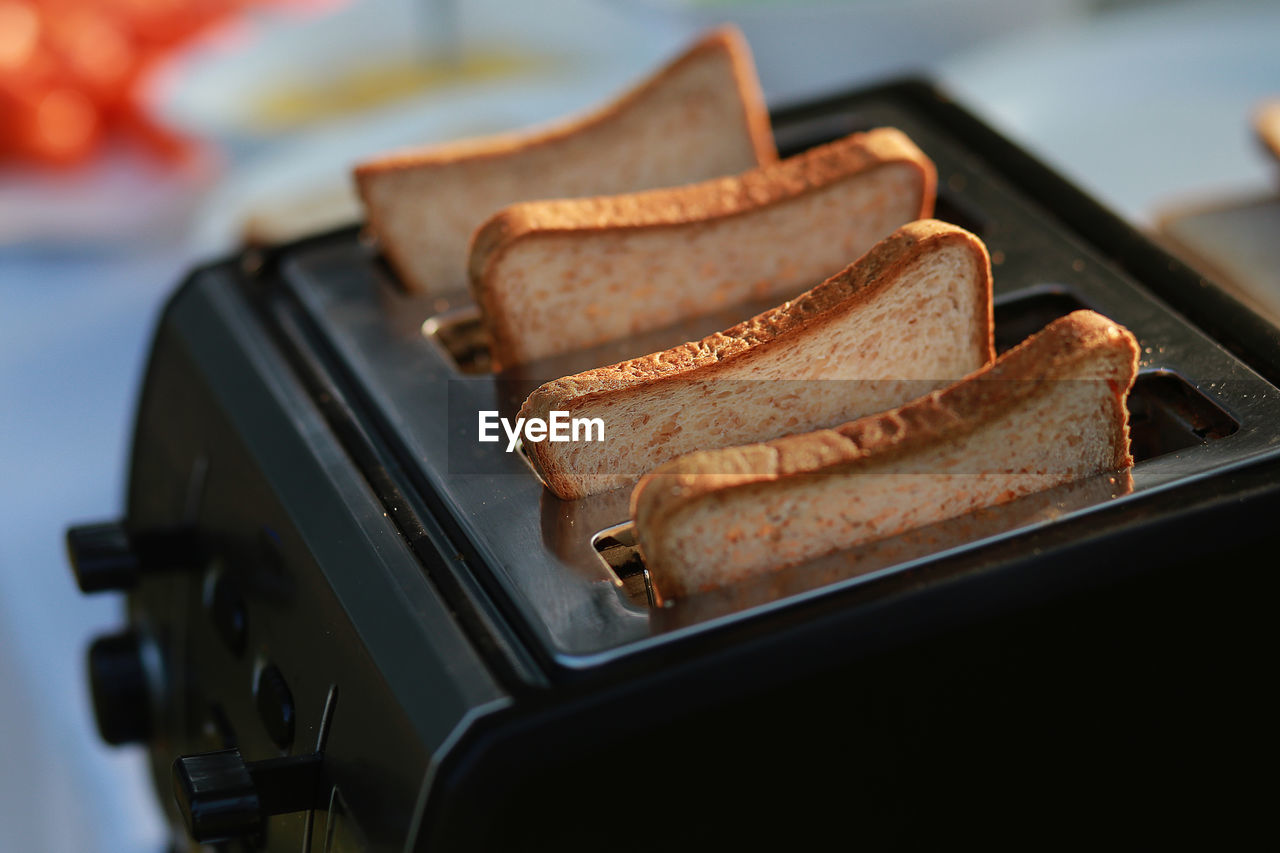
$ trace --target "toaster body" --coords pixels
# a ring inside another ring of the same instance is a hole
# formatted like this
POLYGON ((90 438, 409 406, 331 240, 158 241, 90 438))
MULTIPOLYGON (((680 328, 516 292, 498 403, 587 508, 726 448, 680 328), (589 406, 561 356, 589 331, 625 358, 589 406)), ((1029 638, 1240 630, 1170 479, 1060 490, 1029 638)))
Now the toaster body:
POLYGON ((495 378, 467 361, 466 317, 450 305, 404 297, 353 228, 198 269, 170 300, 157 330, 138 413, 124 519, 71 530, 72 558, 83 587, 126 591, 128 626, 90 648, 89 663, 99 727, 110 742, 145 744, 178 847, 273 851, 571 849, 676 849, 844 838, 868 847, 933 846, 963 838, 1022 843, 1030 837, 1174 839, 1197 827, 1245 832, 1248 820, 1222 827, 1219 806, 1255 797, 1239 772, 1256 752, 1267 705, 1263 678, 1273 640, 1267 604, 1280 504, 1280 398, 1274 330, 1177 264, 926 85, 907 82, 780 113, 774 122, 784 149, 823 141, 895 111, 941 168, 941 214, 981 233, 998 255, 997 332, 1016 339, 1071 308, 1097 304, 1155 346, 1135 397, 1135 441, 1144 443, 1131 493, 1064 493, 1050 506, 985 520, 977 529, 940 531, 950 546, 861 555, 669 608, 653 607, 634 558, 614 559, 627 542, 616 496, 573 505, 550 497, 516 456, 481 457, 465 430, 481 403, 502 409, 559 366, 495 378), (1008 188, 1039 187, 1031 220, 999 200, 1008 188))

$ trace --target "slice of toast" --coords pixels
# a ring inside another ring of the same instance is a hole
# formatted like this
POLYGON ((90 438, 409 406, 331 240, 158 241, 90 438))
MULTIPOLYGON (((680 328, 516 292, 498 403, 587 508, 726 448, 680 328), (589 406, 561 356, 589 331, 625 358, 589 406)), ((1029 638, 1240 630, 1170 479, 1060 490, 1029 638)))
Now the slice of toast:
POLYGON ((604 441, 526 443, 529 455, 551 489, 562 498, 574 498, 630 484, 657 465, 694 450, 730 446, 831 426, 871 412, 884 411, 966 375, 993 359, 990 262, 981 240, 958 227, 930 219, 904 225, 853 264, 794 300, 698 342, 543 384, 527 398, 519 415, 547 420, 554 411, 566 418, 600 418, 604 426, 604 441))
POLYGON ((837 427, 748 446, 694 453, 653 470, 633 491, 631 507, 638 543, 654 585, 665 600, 716 587, 837 550, 889 536, 1090 475, 1131 467, 1126 398, 1136 376, 1139 348, 1133 334, 1092 311, 1078 311, 1057 320, 974 375, 899 408, 837 427))
POLYGON ((520 203, 503 209, 477 230, 470 256, 470 283, 489 330, 495 363, 507 366, 608 342, 751 299, 793 297, 844 267, 901 224, 932 215, 937 173, 932 163, 900 130, 885 128, 855 135, 740 174, 684 186, 615 196, 520 203))
POLYGON ((725 27, 709 32, 673 61, 629 91, 588 114, 546 127, 395 153, 358 165, 354 177, 372 230, 406 290, 437 293, 466 289, 467 247, 475 228, 500 208, 517 201, 617 193, 685 183, 739 172, 777 159, 768 115, 747 45, 736 29, 725 27))

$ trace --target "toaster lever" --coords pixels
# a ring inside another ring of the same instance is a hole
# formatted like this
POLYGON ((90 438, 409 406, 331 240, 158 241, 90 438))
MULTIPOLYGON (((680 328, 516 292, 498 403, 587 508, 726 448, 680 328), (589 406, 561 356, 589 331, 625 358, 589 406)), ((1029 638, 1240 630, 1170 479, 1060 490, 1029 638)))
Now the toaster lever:
POLYGON ((173 764, 173 782, 176 801, 191 838, 200 843, 218 842, 260 834, 268 816, 306 810, 316 807, 320 789, 322 757, 319 753, 246 762, 237 748, 180 757, 173 764))

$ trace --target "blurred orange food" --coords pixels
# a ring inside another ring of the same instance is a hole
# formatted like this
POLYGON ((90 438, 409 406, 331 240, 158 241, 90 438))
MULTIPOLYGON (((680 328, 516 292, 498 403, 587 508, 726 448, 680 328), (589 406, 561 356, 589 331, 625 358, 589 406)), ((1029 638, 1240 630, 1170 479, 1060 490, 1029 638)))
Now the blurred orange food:
POLYGON ((74 164, 88 158, 108 134, 129 136, 164 159, 180 159, 187 149, 184 142, 152 121, 143 110, 140 94, 145 76, 171 54, 213 26, 251 6, 280 6, 333 5, 309 0, 0 0, 0 161, 24 161, 58 165, 74 164))

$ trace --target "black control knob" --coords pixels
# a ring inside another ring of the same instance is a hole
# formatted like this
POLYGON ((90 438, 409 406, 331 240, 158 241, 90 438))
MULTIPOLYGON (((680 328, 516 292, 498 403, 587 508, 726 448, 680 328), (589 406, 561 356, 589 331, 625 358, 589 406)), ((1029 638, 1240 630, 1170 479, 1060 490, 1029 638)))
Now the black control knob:
POLYGON ((226 841, 261 834, 268 816, 316 808, 318 804, 322 760, 319 754, 285 757, 247 763, 237 748, 177 758, 173 766, 174 796, 191 837, 199 843, 226 841))
POLYGON ((116 745, 146 741, 150 736, 152 728, 151 694, 141 638, 136 632, 129 631, 99 638, 91 644, 88 654, 89 681, 99 732, 106 742, 116 745))
POLYGON ((109 590, 124 590, 132 588, 144 573, 199 565, 199 556, 194 535, 189 528, 182 527, 131 533, 121 521, 72 526, 66 533, 68 556, 80 589, 87 593, 109 590))
POLYGON ((123 525, 119 521, 70 527, 66 535, 68 556, 80 589, 85 592, 125 589, 135 586, 140 570, 138 556, 123 525))

